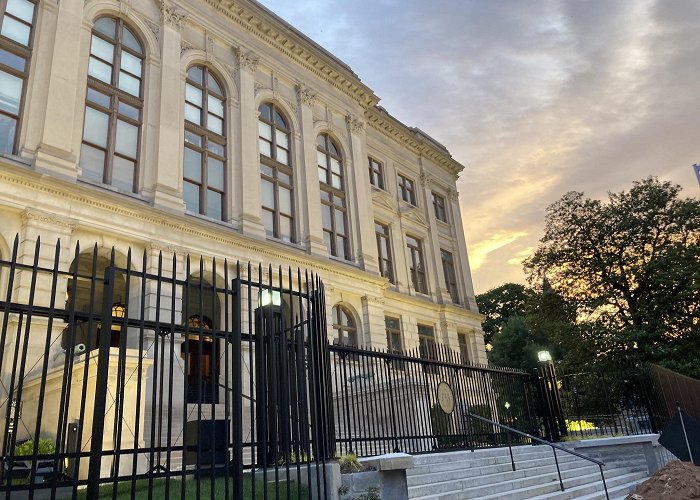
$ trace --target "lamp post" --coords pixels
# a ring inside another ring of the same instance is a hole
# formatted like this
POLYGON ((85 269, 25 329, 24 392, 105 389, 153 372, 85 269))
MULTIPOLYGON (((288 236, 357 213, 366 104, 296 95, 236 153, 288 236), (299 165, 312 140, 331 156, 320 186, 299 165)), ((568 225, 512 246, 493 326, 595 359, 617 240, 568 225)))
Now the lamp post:
POLYGON ((561 437, 567 435, 566 422, 563 413, 559 392, 557 376, 552 357, 548 349, 537 352, 539 364, 537 369, 541 400, 542 400, 545 419, 545 431, 547 439, 551 441, 559 441, 561 437))

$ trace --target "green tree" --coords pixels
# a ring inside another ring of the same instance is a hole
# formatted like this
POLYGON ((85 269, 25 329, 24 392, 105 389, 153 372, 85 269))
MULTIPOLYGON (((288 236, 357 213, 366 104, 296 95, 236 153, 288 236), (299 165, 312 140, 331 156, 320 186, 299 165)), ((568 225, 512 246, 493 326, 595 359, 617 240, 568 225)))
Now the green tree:
POLYGON ((528 299, 529 293, 528 289, 523 285, 514 283, 507 283, 484 293, 476 296, 476 301, 481 313, 485 315, 485 319, 482 323, 482 327, 484 334, 484 339, 487 344, 491 343, 492 336, 502 330, 504 326, 511 317, 517 316, 524 317, 526 314, 526 304, 528 299))
POLYGON ((569 192, 547 209, 545 233, 537 250, 524 264, 530 283, 541 283, 546 276, 553 290, 576 312, 579 323, 587 323, 594 327, 585 329, 594 351, 607 356, 658 363, 692 376, 700 377, 700 330, 700 200, 680 197, 680 186, 651 177, 635 183, 628 192, 610 193, 607 202, 585 198, 582 192, 569 192))
POLYGON ((530 372, 537 364, 537 352, 549 348, 549 343, 547 338, 543 336, 541 331, 533 331, 528 325, 525 318, 520 316, 514 316, 509 318, 502 329, 493 336, 492 343, 492 348, 489 354, 489 361, 492 365, 515 368, 530 372))

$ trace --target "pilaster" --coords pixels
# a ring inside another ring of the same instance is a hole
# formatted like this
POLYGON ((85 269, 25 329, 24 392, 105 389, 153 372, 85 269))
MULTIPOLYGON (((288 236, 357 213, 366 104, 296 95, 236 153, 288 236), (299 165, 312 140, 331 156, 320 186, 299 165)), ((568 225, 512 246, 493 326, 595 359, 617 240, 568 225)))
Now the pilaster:
POLYGON ((184 212, 184 202, 182 196, 182 162, 183 140, 182 136, 183 118, 183 92, 184 84, 180 65, 181 47, 181 31, 186 17, 162 3, 161 10, 160 42, 162 58, 160 72, 160 83, 158 91, 159 110, 156 116, 157 140, 157 166, 154 187, 154 205, 184 212), (172 88, 176 83, 176 89, 172 88))
POLYGON ((434 279, 429 279, 431 292, 437 299, 441 303, 451 303, 451 298, 447 288, 442 267, 438 227, 432 203, 432 179, 425 170, 422 170, 420 176, 420 183, 422 187, 425 202, 425 209, 428 215, 429 229, 424 251, 426 252, 426 261, 431 264, 427 275, 432 275, 434 279))
POLYGON ((320 190, 316 151, 316 137, 314 132, 313 113, 313 107, 317 94, 310 88, 298 83, 296 88, 301 127, 301 147, 303 163, 297 170, 300 184, 304 184, 307 195, 302 198, 300 218, 300 241, 312 254, 327 257, 328 252, 323 239, 323 232, 320 203, 320 190))
POLYGON ((379 274, 376 239, 374 231, 372 204, 365 201, 372 199, 372 193, 368 170, 366 166, 367 158, 365 143, 365 123, 357 117, 352 115, 346 115, 346 122, 350 138, 351 152, 353 166, 352 171, 353 175, 354 187, 350 192, 356 195, 347 197, 355 205, 353 211, 355 232, 354 236, 355 244, 355 254, 360 265, 367 271, 379 274))
POLYGON ((459 203, 459 194, 455 187, 451 187, 449 193, 449 202, 452 216, 453 232, 453 236, 457 244, 458 250, 454 256, 458 282, 461 286, 459 288, 460 297, 464 307, 476 311, 477 309, 475 298, 475 294, 470 269, 468 255, 459 203))
MULTIPOLYGON (((77 153, 74 149, 75 134, 80 132, 79 124, 82 120, 82 113, 75 111, 82 109, 83 104, 79 102, 77 89, 84 85, 79 70, 83 54, 78 49, 83 31, 83 0, 65 0, 60 2, 40 2, 42 13, 38 18, 37 33, 40 37, 39 42, 33 51, 35 56, 42 59, 42 73, 48 77, 44 103, 39 92, 37 96, 41 117, 39 122, 42 126, 36 152, 36 168, 73 179, 77 179, 77 153)), ((30 104, 28 116, 37 117, 38 110, 30 104)))
POLYGON ((240 51, 238 55, 240 87, 241 139, 240 153, 241 157, 241 166, 238 198, 241 202, 240 209, 240 219, 242 232, 247 235, 260 238, 266 238, 265 229, 261 217, 261 193, 259 164, 258 131, 258 112, 255 105, 255 74, 259 60, 253 53, 240 51))
POLYGON ((385 333, 384 312, 385 303, 383 297, 379 296, 374 296, 366 295, 361 297, 363 320, 364 345, 383 349, 387 349, 387 341, 385 333))

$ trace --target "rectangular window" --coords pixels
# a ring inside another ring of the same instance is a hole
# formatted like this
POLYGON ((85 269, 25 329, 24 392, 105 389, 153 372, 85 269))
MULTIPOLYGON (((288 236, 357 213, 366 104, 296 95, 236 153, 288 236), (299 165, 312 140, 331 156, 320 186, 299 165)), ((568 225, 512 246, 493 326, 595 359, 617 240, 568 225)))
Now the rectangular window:
POLYGON ((415 206, 417 205, 416 201, 415 182, 411 179, 399 174, 399 188, 402 200, 415 206))
POLYGON ((453 255, 448 251, 441 249, 441 257, 445 282, 453 303, 458 304, 460 303, 459 297, 459 293, 453 255))
POLYGON ((378 259, 381 275, 389 280, 390 283, 394 283, 393 268, 390 239, 389 227, 375 221, 375 229, 378 251, 378 259))
POLYGON ((409 261, 411 278, 414 289, 420 293, 427 294, 428 290, 425 269, 422 246, 422 241, 416 238, 407 235, 407 245, 409 253, 409 261))
POLYGON ((418 324, 419 350, 421 358, 434 360, 437 359, 437 346, 434 333, 434 328, 428 325, 418 324))
POLYGON ((460 354, 462 364, 470 364, 470 361, 468 352, 468 348, 467 335, 464 333, 458 333, 458 338, 460 354))
POLYGON ((445 198, 434 192, 432 193, 433 205, 436 219, 443 222, 447 222, 447 215, 445 202, 445 198))
POLYGON ((368 160, 369 162, 369 169, 370 183, 374 186, 380 189, 384 190, 385 188, 383 168, 383 164, 379 162, 370 157, 368 160))
POLYGON ((387 339, 388 352, 396 354, 401 353, 402 349, 402 344, 400 324, 399 318, 385 317, 385 323, 387 339))

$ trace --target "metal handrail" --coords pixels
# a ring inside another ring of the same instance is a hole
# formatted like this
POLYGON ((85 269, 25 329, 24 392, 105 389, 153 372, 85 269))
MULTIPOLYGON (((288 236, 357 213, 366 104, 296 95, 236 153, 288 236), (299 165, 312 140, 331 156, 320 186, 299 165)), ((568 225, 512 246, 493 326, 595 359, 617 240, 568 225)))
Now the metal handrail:
MULTIPOLYGON (((565 491, 557 456, 556 451, 557 449, 586 460, 599 466, 599 468, 607 500, 610 500, 604 475, 603 470, 605 463, 566 448, 513 428, 478 415, 473 414, 466 412, 466 416, 480 420, 508 431, 528 438, 532 440, 551 447, 553 451, 556 466, 560 485, 561 491, 565 491)), ((510 434, 508 434, 508 445, 511 459, 512 469, 516 471, 513 455, 510 434)))

